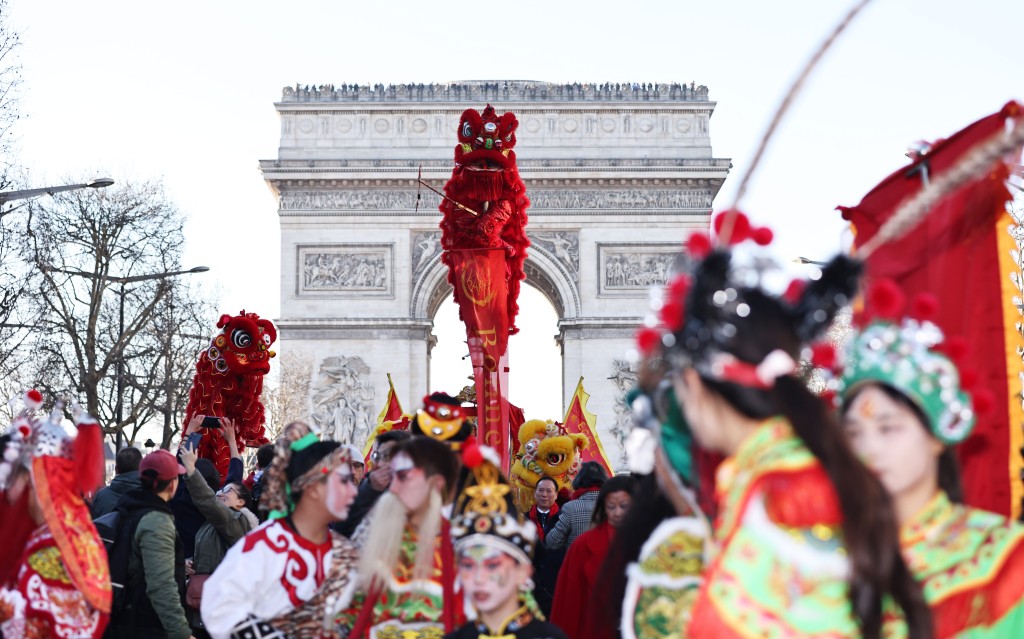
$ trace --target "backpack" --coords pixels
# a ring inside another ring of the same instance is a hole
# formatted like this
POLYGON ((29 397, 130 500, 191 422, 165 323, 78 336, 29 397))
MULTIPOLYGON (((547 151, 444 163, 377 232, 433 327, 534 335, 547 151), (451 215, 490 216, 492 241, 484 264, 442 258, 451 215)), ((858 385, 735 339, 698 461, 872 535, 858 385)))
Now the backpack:
POLYGON ((131 601, 128 595, 128 587, 132 581, 132 577, 129 573, 129 564, 135 532, 143 516, 154 509, 144 508, 128 513, 119 508, 96 519, 93 523, 103 543, 107 553, 112 592, 112 598, 110 618, 112 622, 120 616, 131 601))

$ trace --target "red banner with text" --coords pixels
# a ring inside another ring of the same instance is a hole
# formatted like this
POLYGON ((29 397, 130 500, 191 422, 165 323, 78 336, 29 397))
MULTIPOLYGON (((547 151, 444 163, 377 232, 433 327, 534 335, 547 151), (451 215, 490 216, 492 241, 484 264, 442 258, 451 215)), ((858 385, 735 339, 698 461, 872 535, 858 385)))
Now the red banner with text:
POLYGON ((476 389, 478 418, 477 434, 481 443, 495 448, 500 455, 505 473, 510 467, 509 405, 507 399, 508 364, 507 354, 510 320, 508 316, 508 268, 505 251, 501 249, 448 250, 456 288, 455 297, 460 307, 460 316, 465 324, 476 389))

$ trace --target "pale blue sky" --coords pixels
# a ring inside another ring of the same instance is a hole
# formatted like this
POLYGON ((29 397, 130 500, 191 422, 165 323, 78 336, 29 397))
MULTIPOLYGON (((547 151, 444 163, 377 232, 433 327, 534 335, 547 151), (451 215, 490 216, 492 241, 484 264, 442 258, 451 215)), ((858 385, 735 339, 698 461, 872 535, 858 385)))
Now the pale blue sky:
MULTIPOLYGON (((680 82, 706 84, 718 106, 710 125, 715 156, 732 158, 736 168, 715 204, 724 207, 773 109, 798 67, 850 4, 847 0, 755 1, 509 2, 505 3, 186 0, 170 3, 129 1, 11 0, 13 26, 21 31, 25 82, 19 130, 21 157, 36 185, 58 181, 65 175, 104 173, 118 180, 163 177, 170 194, 191 217, 185 267, 204 263, 213 269, 202 280, 218 288, 224 310, 250 309, 273 318, 279 314, 277 206, 257 169, 257 160, 276 157, 279 128, 273 105, 283 86, 292 84, 425 82, 467 79, 532 79, 545 81, 680 82), (240 265, 237 246, 259 257, 240 265)), ((834 206, 855 203, 865 191, 904 161, 903 150, 914 140, 944 136, 1014 99, 1024 99, 1024 65, 1020 42, 1024 1, 875 0, 823 62, 783 126, 749 192, 745 207, 758 222, 774 225, 781 254, 821 259, 836 249, 841 228, 834 206)), ((557 417, 557 396, 537 404, 536 416, 557 417)), ((543 356, 557 366, 553 347, 544 352, 513 352, 513 361, 543 356)), ((555 333, 550 317, 537 329, 546 336, 555 333)), ((551 394, 513 388, 513 397, 551 394)))

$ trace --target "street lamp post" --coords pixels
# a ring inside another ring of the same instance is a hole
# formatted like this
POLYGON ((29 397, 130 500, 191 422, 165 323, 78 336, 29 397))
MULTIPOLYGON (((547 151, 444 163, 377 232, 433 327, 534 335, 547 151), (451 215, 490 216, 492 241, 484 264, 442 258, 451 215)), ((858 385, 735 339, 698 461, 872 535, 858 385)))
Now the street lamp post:
MULTIPOLYGON (((202 273, 211 270, 206 266, 199 266, 184 270, 123 277, 117 277, 76 270, 65 270, 46 266, 44 270, 97 279, 119 284, 119 330, 118 337, 119 341, 123 338, 125 330, 124 325, 124 302, 127 291, 124 284, 151 280, 168 278, 187 274, 202 273)), ((124 384, 123 369, 124 357, 122 348, 121 354, 118 358, 116 367, 117 400, 115 412, 115 419, 118 425, 118 429, 115 436, 115 449, 119 451, 123 445, 123 430, 120 425, 123 418, 123 400, 124 384)))
POLYGON ((0 206, 12 200, 24 199, 44 195, 54 195, 55 193, 81 189, 86 188, 104 188, 114 184, 114 180, 107 178, 98 178, 86 183, 79 184, 55 186, 32 189, 0 192, 0 206))

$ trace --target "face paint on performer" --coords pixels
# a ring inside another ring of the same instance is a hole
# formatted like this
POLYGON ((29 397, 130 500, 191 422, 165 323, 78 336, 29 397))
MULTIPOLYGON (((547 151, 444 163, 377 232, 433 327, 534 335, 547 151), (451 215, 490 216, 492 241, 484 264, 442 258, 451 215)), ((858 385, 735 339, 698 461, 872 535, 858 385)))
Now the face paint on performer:
POLYGON ((423 470, 415 466, 411 458, 400 452, 391 461, 392 480, 389 488, 390 492, 396 496, 410 514, 419 511, 427 501, 431 488, 423 470))
POLYGON ((459 579, 467 597, 479 613, 486 614, 514 604, 518 606, 519 588, 528 580, 530 566, 521 563, 507 553, 485 545, 475 545, 465 548, 460 554, 458 560, 458 569, 459 579))
POLYGON ((896 401, 877 386, 868 386, 855 395, 844 417, 843 428, 852 448, 870 470, 877 475, 889 493, 896 497, 934 483, 938 473, 938 458, 943 449, 942 444, 931 435, 911 408, 896 401))
POLYGON ((343 464, 332 471, 327 478, 327 489, 326 506, 331 515, 341 520, 347 519, 350 507, 354 500, 357 493, 357 489, 349 466, 343 464))

